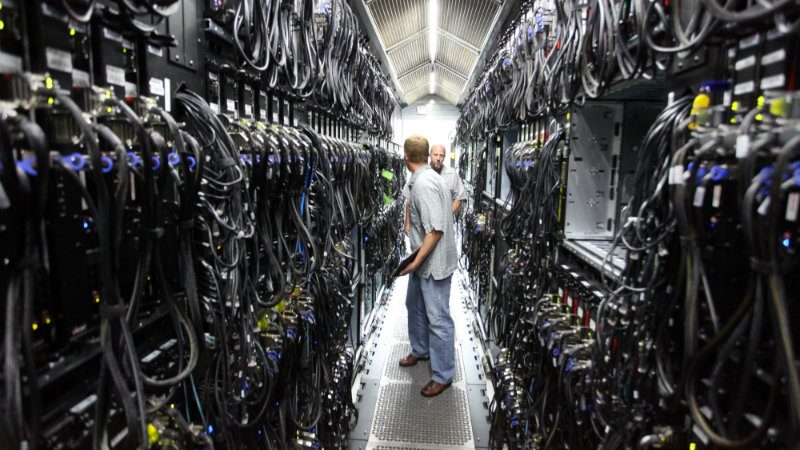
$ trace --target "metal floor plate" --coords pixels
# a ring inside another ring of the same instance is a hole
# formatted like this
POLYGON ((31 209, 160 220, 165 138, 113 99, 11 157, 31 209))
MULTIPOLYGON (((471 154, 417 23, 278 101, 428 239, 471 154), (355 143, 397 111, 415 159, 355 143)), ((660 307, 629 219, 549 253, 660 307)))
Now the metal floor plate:
POLYGON ((351 435, 351 450, 487 450, 488 436, 488 422, 484 424, 486 412, 484 406, 487 402, 485 380, 474 374, 474 337, 471 332, 464 295, 460 287, 461 275, 455 274, 451 295, 451 312, 456 328, 456 371, 453 385, 440 395, 430 399, 421 396, 420 388, 431 379, 430 362, 422 362, 413 367, 403 368, 398 365, 399 359, 410 353, 404 283, 397 283, 391 292, 391 298, 380 317, 380 333, 376 338, 367 370, 369 376, 362 380, 362 387, 357 391, 360 399, 359 405, 366 415, 351 435), (469 368, 464 367, 465 362, 472 364, 469 368))
MULTIPOLYGON (((431 376, 430 361, 421 361, 417 365, 410 367, 403 367, 399 366, 398 361, 403 357, 409 354, 411 350, 410 344, 406 343, 395 343, 392 346, 389 356, 384 365, 384 370, 383 374, 384 380, 401 381, 399 382, 409 381, 415 384, 423 385, 429 381, 431 376)), ((461 353, 457 345, 455 352, 456 357, 455 368, 456 368, 453 383, 461 383, 464 379, 463 366, 461 353)))
POLYGON ((454 385, 435 398, 426 398, 420 395, 420 387, 414 384, 398 383, 389 383, 381 387, 373 423, 372 433, 378 440, 387 441, 457 446, 466 444, 472 440, 472 434, 465 391, 454 385))
POLYGON ((401 341, 409 342, 409 337, 407 323, 405 324, 398 322, 394 334, 394 338, 401 341))

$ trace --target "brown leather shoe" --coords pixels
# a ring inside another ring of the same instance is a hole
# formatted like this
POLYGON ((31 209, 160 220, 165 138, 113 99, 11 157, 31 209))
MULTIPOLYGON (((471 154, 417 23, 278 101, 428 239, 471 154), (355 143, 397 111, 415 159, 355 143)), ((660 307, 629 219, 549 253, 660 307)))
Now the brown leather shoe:
POLYGON ((410 367, 416 365, 420 361, 427 361, 430 357, 416 357, 410 354, 405 357, 400 359, 399 364, 402 367, 410 367))
POLYGON ((426 397, 433 397, 437 396, 451 386, 452 381, 444 384, 439 383, 433 380, 432 380, 421 390, 421 394, 426 397))

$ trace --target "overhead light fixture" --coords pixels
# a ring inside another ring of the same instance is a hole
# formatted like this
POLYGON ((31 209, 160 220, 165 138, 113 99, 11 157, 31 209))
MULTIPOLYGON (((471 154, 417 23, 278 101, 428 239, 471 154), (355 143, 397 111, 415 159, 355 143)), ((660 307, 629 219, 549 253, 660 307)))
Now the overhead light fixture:
POLYGON ((438 38, 438 0, 429 0, 428 5, 429 40, 429 50, 431 63, 435 61, 436 57, 438 38))
POLYGON ((430 73, 430 84, 429 88, 430 94, 434 94, 435 93, 436 81, 436 76, 435 71, 432 70, 430 73))

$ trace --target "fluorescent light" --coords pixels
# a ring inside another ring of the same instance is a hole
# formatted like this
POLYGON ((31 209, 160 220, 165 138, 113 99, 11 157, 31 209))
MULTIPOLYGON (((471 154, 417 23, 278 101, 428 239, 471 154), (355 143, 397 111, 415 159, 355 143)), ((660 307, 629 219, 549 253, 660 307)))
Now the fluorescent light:
POLYGON ((436 82, 436 78, 435 71, 432 70, 430 73, 430 84, 429 88, 430 94, 434 94, 435 92, 436 82))
POLYGON ((438 0, 429 0, 428 7, 429 38, 429 50, 431 62, 434 62, 436 58, 438 35, 438 0))

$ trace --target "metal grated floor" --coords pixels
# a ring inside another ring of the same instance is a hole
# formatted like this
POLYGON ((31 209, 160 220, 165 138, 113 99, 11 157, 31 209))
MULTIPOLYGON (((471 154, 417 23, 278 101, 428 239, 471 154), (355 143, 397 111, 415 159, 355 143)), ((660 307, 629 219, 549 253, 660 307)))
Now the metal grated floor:
MULTIPOLYGON (((410 340, 407 327, 399 326, 395 327, 395 332, 394 336, 397 340, 401 341, 405 341, 407 342, 410 340)), ((407 319, 406 317, 406 321, 407 323, 407 319)))
POLYGON ((427 360, 409 368, 400 367, 397 361, 410 352, 405 305, 405 283, 401 280, 396 283, 389 300, 381 313, 379 337, 371 347, 369 364, 362 378, 357 405, 365 414, 351 434, 350 450, 488 450, 488 415, 485 379, 478 378, 475 367, 464 365, 465 358, 476 359, 475 338, 467 318, 466 298, 460 287, 460 274, 457 274, 452 285, 451 300, 451 311, 456 327, 456 371, 452 386, 435 398, 425 398, 419 392, 430 379, 430 364, 427 360))
POLYGON ((372 446, 372 450, 429 450, 428 448, 422 447, 395 446, 384 445, 381 445, 373 447, 372 446))
POLYGON ((379 439, 385 441, 397 441, 446 445, 463 445, 471 441, 472 437, 466 397, 463 389, 454 385, 438 396, 430 399, 420 395, 420 387, 413 384, 390 383, 382 386, 373 425, 373 434, 379 439))
MULTIPOLYGON (((400 367, 398 363, 399 359, 409 354, 411 349, 410 344, 400 342, 392 345, 391 351, 384 367, 383 377, 395 381, 410 381, 415 385, 423 386, 429 381, 431 376, 430 361, 423 361, 412 367, 400 367)), ((464 379, 462 358, 461 353, 456 351, 456 371, 453 379, 453 383, 460 383, 464 379)))

